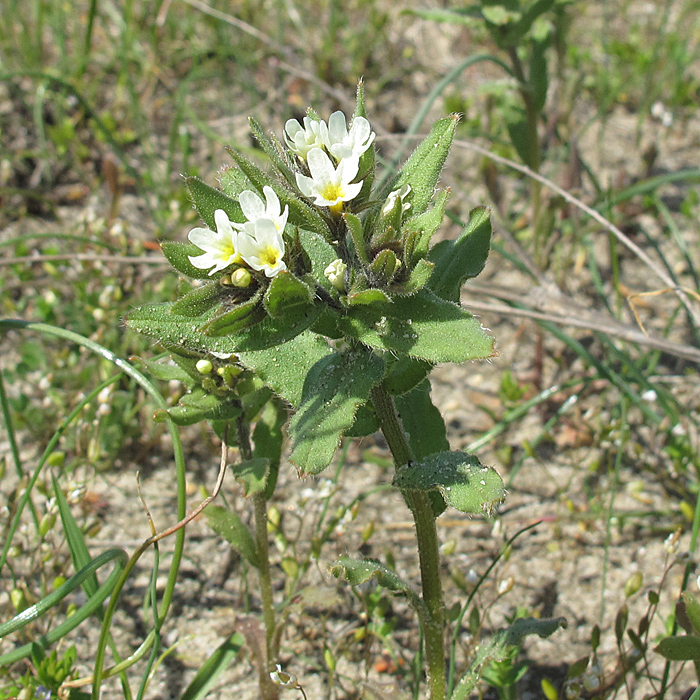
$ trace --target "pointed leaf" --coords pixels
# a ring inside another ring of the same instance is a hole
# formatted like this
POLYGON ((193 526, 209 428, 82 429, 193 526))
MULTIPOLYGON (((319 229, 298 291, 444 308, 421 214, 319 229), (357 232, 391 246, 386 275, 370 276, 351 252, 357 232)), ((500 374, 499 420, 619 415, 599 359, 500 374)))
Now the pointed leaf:
POLYGON ((295 177, 289 160, 285 157, 285 153, 277 139, 266 134, 260 124, 254 118, 250 117, 249 122, 251 130, 257 141, 272 163, 291 185, 295 185, 295 177))
POLYGON ((178 405, 168 409, 156 411, 153 418, 158 422, 164 421, 166 413, 178 425, 183 426, 192 425, 203 420, 232 420, 241 414, 241 409, 239 404, 213 394, 208 394, 202 388, 197 388, 181 398, 178 405))
POLYGON ((171 313, 177 315, 187 317, 195 317, 207 312, 221 302, 222 299, 229 291, 217 281, 203 286, 195 288, 175 302, 171 308, 171 313))
POLYGON ((393 571, 374 560, 355 560, 347 556, 342 556, 334 566, 330 568, 330 573, 337 578, 344 577, 352 587, 362 585, 375 578, 378 584, 398 594, 406 597, 419 614, 423 621, 427 620, 428 612, 426 606, 412 587, 393 571))
POLYGON ((356 216, 349 213, 344 213, 344 218, 354 246, 356 254, 359 260, 366 265, 369 261, 368 253, 361 220, 356 216))
POLYGON ((169 363, 169 358, 164 361, 158 361, 136 357, 129 358, 133 363, 146 369, 153 377, 162 381, 177 381, 188 384, 193 380, 192 376, 178 365, 169 363))
POLYGON ((292 461, 304 473, 318 473, 329 465, 343 434, 353 423, 358 406, 366 401, 373 386, 382 379, 384 362, 373 352, 360 346, 341 352, 336 352, 315 363, 307 375, 299 409, 290 422, 289 432, 293 442, 292 461))
POLYGON ((282 271, 274 277, 265 294, 264 301, 265 308, 271 317, 283 316, 290 313, 294 314, 301 308, 309 306, 313 300, 313 294, 308 285, 287 271, 282 271))
POLYGON ((326 343, 311 332, 304 332, 289 341, 273 347, 252 352, 240 352, 238 356, 241 364, 254 372, 281 397, 297 408, 301 404, 304 382, 307 375, 315 364, 332 353, 331 348, 326 343))
POLYGON ((453 140, 458 120, 458 116, 451 116, 435 123, 426 139, 421 143, 405 163, 397 179, 391 186, 392 190, 398 189, 407 183, 412 189, 403 200, 411 204, 410 213, 415 216, 423 213, 429 205, 453 140))
POLYGON ((425 287, 433 274, 434 264, 425 259, 420 259, 411 272, 407 280, 398 285, 396 284, 391 288, 396 294, 409 295, 416 293, 425 287))
POLYGON ((187 177, 186 183, 194 204, 202 219, 210 229, 216 230, 214 213, 218 209, 222 209, 228 216, 231 221, 240 222, 246 221, 240 206, 237 200, 232 199, 219 190, 208 185, 196 177, 187 177))
MULTIPOLYGON (((446 202, 449 190, 442 190, 438 195, 434 206, 421 214, 417 215, 405 222, 402 228, 402 235, 404 242, 409 234, 414 234, 414 240, 410 257, 404 262, 411 268, 415 266, 419 260, 427 255, 432 237, 443 221, 446 202)), ((408 247, 404 244, 404 249, 408 247)))
POLYGON ((535 634, 542 638, 546 638, 550 636, 560 629, 566 629, 568 624, 566 618, 562 617, 546 619, 541 619, 529 617, 516 619, 506 631, 505 638, 505 643, 510 645, 520 646, 524 637, 535 634))
POLYGON ((439 491, 447 502, 461 512, 470 513, 484 512, 489 516, 505 497, 505 491, 502 480, 495 470, 482 466, 477 457, 463 452, 444 452, 431 455, 421 460, 409 463, 398 470, 394 479, 394 485, 401 490, 439 491))
POLYGON ((262 294, 260 289, 254 296, 246 301, 236 304, 231 308, 213 317, 199 328, 200 331, 211 337, 229 336, 250 327, 265 318, 265 310, 260 302, 262 294))
POLYGON ((461 235, 455 241, 447 240, 438 243, 430 252, 429 258, 435 265, 428 287, 441 298, 455 302, 459 301, 461 287, 465 280, 477 276, 484 268, 490 249, 491 233, 490 210, 484 206, 471 210, 469 221, 461 235))
POLYGON ((245 639, 240 633, 236 632, 216 649, 199 669, 179 700, 204 700, 212 687, 221 674, 236 658, 245 644, 245 639))
POLYGON ((243 494, 247 497, 265 490, 268 470, 270 466, 270 460, 266 458, 254 458, 234 464, 230 468, 243 488, 243 494))
POLYGON ((226 166, 219 173, 219 183, 222 190, 227 196, 238 201, 241 193, 246 190, 255 191, 255 187, 245 174, 238 167, 226 166))
POLYGON ((349 315, 340 319, 340 325, 345 333, 372 347, 407 354, 433 362, 460 362, 491 357, 494 352, 493 346, 494 340, 486 334, 478 321, 460 307, 439 298, 425 288, 410 297, 396 297, 391 304, 374 304, 370 306, 353 306, 349 315))
POLYGON ((211 320, 211 314, 205 314, 195 319, 187 319, 170 314, 172 303, 164 303, 139 307, 133 310, 125 319, 126 326, 157 339, 166 346, 185 348, 199 352, 232 353, 261 350, 289 341, 310 326, 317 317, 321 307, 313 306, 299 316, 288 319, 273 319, 267 316, 260 322, 233 335, 214 337, 203 334, 199 328, 211 320))
POLYGON ((281 400, 277 399, 269 402, 256 424, 253 434, 254 449, 253 453, 255 458, 265 458, 269 463, 269 467, 265 487, 265 497, 267 501, 271 498, 275 488, 285 439, 283 428, 288 418, 288 408, 281 400))
POLYGON ((358 438, 372 435, 380 430, 378 421, 373 409, 369 404, 361 404, 357 410, 353 424, 345 433, 346 437, 358 438))
POLYGON ((225 539, 254 567, 258 567, 258 554, 254 539, 248 527, 244 525, 236 513, 222 506, 214 505, 209 505, 203 512, 210 527, 219 535, 225 539))
POLYGON ((201 255, 203 250, 193 244, 170 241, 159 241, 160 245, 165 257, 176 270, 189 277, 195 279, 212 279, 209 275, 207 270, 200 269, 191 264, 189 257, 201 255))

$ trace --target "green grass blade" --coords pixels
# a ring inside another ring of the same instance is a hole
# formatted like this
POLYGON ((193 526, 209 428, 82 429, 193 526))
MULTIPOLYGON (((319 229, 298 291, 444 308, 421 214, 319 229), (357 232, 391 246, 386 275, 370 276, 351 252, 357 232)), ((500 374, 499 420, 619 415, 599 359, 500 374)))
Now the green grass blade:
POLYGON ((199 670, 182 695, 180 700, 203 700, 218 677, 236 658, 245 644, 245 640, 241 634, 235 632, 231 637, 221 644, 199 670))

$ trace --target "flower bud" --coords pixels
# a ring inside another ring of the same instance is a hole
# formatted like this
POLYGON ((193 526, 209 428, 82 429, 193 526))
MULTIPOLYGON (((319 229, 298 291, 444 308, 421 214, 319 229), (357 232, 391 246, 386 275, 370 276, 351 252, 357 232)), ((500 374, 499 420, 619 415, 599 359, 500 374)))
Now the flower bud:
POLYGON ((345 273, 347 269, 347 265, 340 259, 336 259, 328 265, 324 271, 324 274, 334 287, 339 291, 343 291, 345 288, 345 273))
POLYGON ((248 287, 251 283, 252 279, 252 275, 247 269, 243 268, 237 268, 231 275, 231 284, 236 287, 243 288, 248 287))
POLYGON ((195 365, 198 372, 205 375, 210 374, 214 368, 210 360, 204 359, 200 359, 195 365))

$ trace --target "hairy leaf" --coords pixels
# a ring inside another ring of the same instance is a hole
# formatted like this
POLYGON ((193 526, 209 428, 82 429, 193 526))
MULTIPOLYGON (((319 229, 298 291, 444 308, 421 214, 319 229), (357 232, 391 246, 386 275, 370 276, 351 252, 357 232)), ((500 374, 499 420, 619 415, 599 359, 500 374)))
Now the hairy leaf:
POLYGON ((397 471, 393 485, 402 490, 439 491, 448 503, 460 511, 467 513, 491 512, 505 497, 505 491, 502 480, 496 471, 488 467, 483 467, 476 456, 461 452, 440 452, 403 466, 397 471))
POLYGON ((258 554, 254 539, 250 531, 235 512, 225 507, 216 505, 209 505, 203 512, 210 527, 219 535, 225 539, 253 566, 258 567, 258 554))
POLYGON ((358 406, 366 401, 373 386, 381 380, 384 366, 382 359, 362 346, 342 352, 336 352, 315 363, 307 375, 299 408, 290 421, 289 433, 293 443, 291 459, 303 473, 318 473, 329 465, 343 434, 353 423, 358 406))
POLYGON ((197 246, 193 244, 170 241, 161 241, 160 245, 165 257, 168 261, 176 270, 189 277, 195 279, 213 279, 209 275, 207 270, 203 270, 195 267, 189 260, 190 256, 194 257, 202 254, 202 250, 197 246))

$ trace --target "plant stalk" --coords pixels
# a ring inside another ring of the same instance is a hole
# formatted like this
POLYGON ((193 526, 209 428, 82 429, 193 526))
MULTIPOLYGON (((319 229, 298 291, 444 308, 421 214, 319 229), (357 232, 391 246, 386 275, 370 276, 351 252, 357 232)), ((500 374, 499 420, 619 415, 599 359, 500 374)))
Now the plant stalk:
MULTIPOLYGON (((424 621, 425 649, 430 700, 444 700, 446 696, 445 654, 444 637, 444 611, 436 520, 429 497, 427 492, 406 490, 402 492, 406 502, 412 513, 415 523, 420 566, 423 599, 428 609, 428 617, 424 621)), ((372 389, 371 397, 380 426, 392 454, 397 470, 411 461, 412 457, 411 450, 392 397, 382 383, 372 389)))
MULTIPOLYGON (((271 681, 269 673, 273 668, 273 663, 276 653, 274 641, 275 637, 275 619, 273 593, 270 571, 269 554, 269 541, 267 527, 268 520, 267 511, 267 501, 264 491, 253 495, 255 536, 258 564, 257 568, 260 586, 261 603, 266 634, 266 642, 264 668, 259 669, 259 685, 264 700, 276 700, 279 696, 279 688, 271 681)), ((238 443, 241 459, 246 460, 252 459, 253 455, 250 443, 250 435, 249 426, 242 413, 236 420, 238 443)))

